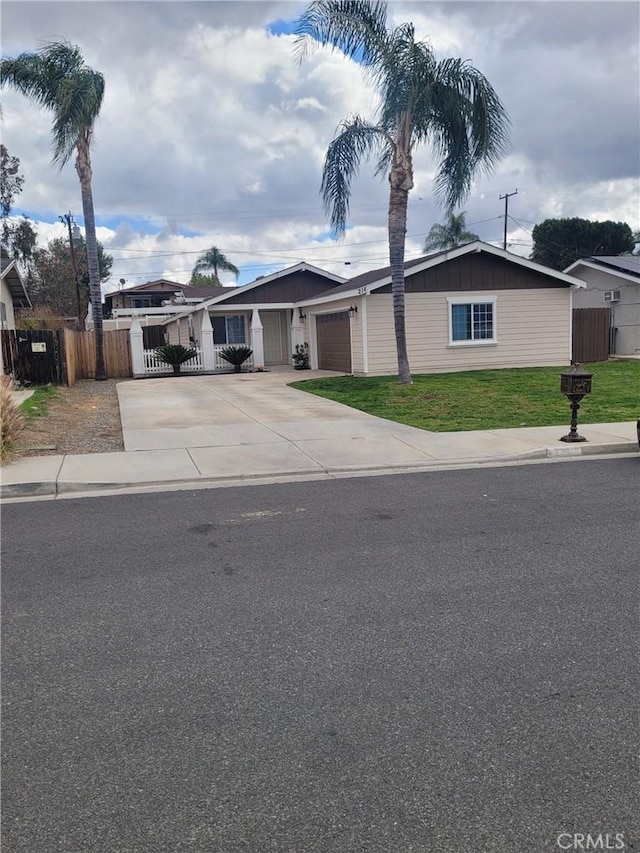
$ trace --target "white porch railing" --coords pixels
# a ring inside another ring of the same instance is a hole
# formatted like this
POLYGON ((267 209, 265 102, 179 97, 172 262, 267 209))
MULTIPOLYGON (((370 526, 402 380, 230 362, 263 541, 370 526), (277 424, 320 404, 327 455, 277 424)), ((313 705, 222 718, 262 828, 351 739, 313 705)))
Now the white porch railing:
MULTIPOLYGON (((172 372, 172 366, 167 364, 159 359, 154 349, 149 350, 145 349, 144 354, 145 374, 152 374, 172 372)), ((198 348, 196 356, 188 361, 183 363, 181 367, 184 369, 193 371, 204 370, 201 351, 198 348)))
MULTIPOLYGON (((149 375, 172 372, 172 367, 164 362, 160 361, 154 349, 144 349, 144 362, 145 374, 149 375)), ((226 345, 214 345, 214 370, 227 371, 233 370, 233 366, 220 357, 220 352, 228 346, 226 345)), ((201 349, 197 347, 197 356, 182 364, 182 369, 193 371, 204 371, 203 357, 201 349)), ((242 365, 243 371, 254 368, 254 359, 252 354, 242 365)))
MULTIPOLYGON (((220 351, 227 348, 229 346, 236 346, 234 345, 214 345, 214 369, 217 370, 227 370, 225 371, 233 370, 233 366, 220 357, 220 351)), ((242 364, 242 370, 253 369, 254 367, 254 359, 253 354, 242 364)), ((240 347, 245 345, 236 345, 240 347)))

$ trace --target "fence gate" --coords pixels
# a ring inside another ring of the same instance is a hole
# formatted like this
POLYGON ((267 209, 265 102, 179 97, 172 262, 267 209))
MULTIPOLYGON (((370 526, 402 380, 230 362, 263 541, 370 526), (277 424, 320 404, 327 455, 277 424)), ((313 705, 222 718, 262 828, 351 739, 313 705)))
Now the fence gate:
POLYGON ((29 385, 64 384, 63 369, 63 349, 60 332, 51 330, 3 330, 1 334, 4 371, 13 373, 18 382, 29 385))
POLYGON ((601 308, 581 308, 573 309, 572 352, 572 361, 581 363, 588 362, 607 361, 610 353, 610 334, 611 310, 608 306, 601 308))

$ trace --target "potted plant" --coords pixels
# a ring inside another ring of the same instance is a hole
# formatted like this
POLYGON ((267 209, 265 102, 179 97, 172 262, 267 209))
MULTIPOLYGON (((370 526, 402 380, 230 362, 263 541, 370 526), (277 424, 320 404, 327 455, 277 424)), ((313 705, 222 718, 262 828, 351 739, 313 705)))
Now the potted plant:
POLYGON ((242 364, 252 355, 252 351, 249 347, 243 346, 231 346, 221 350, 219 354, 222 359, 233 365, 236 373, 240 373, 242 368, 242 364))
POLYGON ((187 348, 180 344, 166 344, 155 349, 155 353, 159 361, 172 366, 174 375, 180 374, 181 370, 181 365, 197 356, 197 350, 193 348, 187 348))
POLYGON ((307 342, 296 345, 295 352, 291 355, 294 363, 294 368, 298 370, 309 369, 310 365, 309 352, 309 346, 307 342))

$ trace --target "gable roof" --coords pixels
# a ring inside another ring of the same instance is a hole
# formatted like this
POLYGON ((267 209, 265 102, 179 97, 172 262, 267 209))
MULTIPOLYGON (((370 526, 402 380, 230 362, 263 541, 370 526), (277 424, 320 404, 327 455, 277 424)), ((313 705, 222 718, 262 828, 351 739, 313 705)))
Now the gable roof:
POLYGON ((159 279, 150 282, 146 282, 142 284, 116 290, 105 294, 105 299, 113 299, 116 295, 134 296, 139 294, 160 293, 167 295, 180 292, 187 298, 198 299, 206 299, 215 295, 226 292, 230 289, 220 286, 203 286, 197 287, 187 284, 183 284, 169 280, 163 279, 159 279))
POLYGON ((297 272, 311 272, 333 281, 337 282, 339 286, 346 282, 345 278, 329 272, 303 261, 294 265, 266 276, 260 276, 253 281, 245 285, 225 288, 223 293, 218 294, 212 298, 207 300, 199 305, 197 310, 202 310, 202 308, 221 303, 232 296, 236 296, 240 293, 244 293, 258 287, 297 272))
POLYGON ((579 259, 565 269, 565 273, 573 272, 582 268, 588 268, 600 270, 625 279, 636 280, 640 280, 640 255, 622 255, 620 256, 592 256, 579 259))
POLYGON ((14 307, 31 307, 31 303, 24 283, 15 261, 9 261, 3 258, 0 263, 0 279, 6 283, 12 298, 14 307))
POLYGON ((122 287, 106 295, 125 294, 136 293, 142 291, 147 291, 160 288, 161 289, 166 289, 163 285, 168 285, 173 289, 179 290, 186 286, 185 285, 166 279, 160 279, 156 280, 150 281, 128 287, 122 287))
MULTIPOLYGON (((414 274, 468 254, 486 253, 500 257, 508 261, 539 273, 545 274, 562 282, 568 286, 582 288, 586 286, 581 280, 480 241, 474 241, 458 248, 435 253, 404 262, 405 273, 414 274)), ((391 267, 387 266, 358 275, 344 284, 306 300, 302 304, 312 304, 334 298, 361 295, 361 289, 366 288, 366 293, 391 284, 391 267)))

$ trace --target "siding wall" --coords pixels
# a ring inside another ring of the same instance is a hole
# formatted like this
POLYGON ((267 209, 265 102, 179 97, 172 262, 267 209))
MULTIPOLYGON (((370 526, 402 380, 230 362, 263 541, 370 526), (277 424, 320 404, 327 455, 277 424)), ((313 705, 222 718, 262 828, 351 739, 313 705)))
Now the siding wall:
POLYGON ((574 292, 573 304, 574 308, 611 307, 612 311, 611 326, 617 329, 615 340, 615 354, 631 355, 640 353, 640 284, 602 271, 581 266, 574 274, 586 282, 588 288, 574 292), (604 303, 602 292, 610 290, 620 290, 620 299, 618 303, 604 303))
MULTIPOLYGON (((468 296, 470 300, 480 301, 483 296, 479 292, 431 293, 413 293, 406 297, 406 319, 409 362, 413 373, 432 373, 488 368, 568 365, 570 361, 570 290, 566 287, 497 292, 497 345, 449 347, 449 325, 447 296, 468 296)), ((385 375, 397 372, 397 364, 391 295, 372 295, 367 298, 369 367, 369 375, 385 375)))
MULTIPOLYGON (((6 318, 7 322, 5 328, 10 329, 15 329, 15 322, 13 300, 11 293, 8 286, 4 280, 0 280, 0 301, 5 304, 6 312, 6 318)), ((7 273, 8 276, 11 273, 7 273)))

